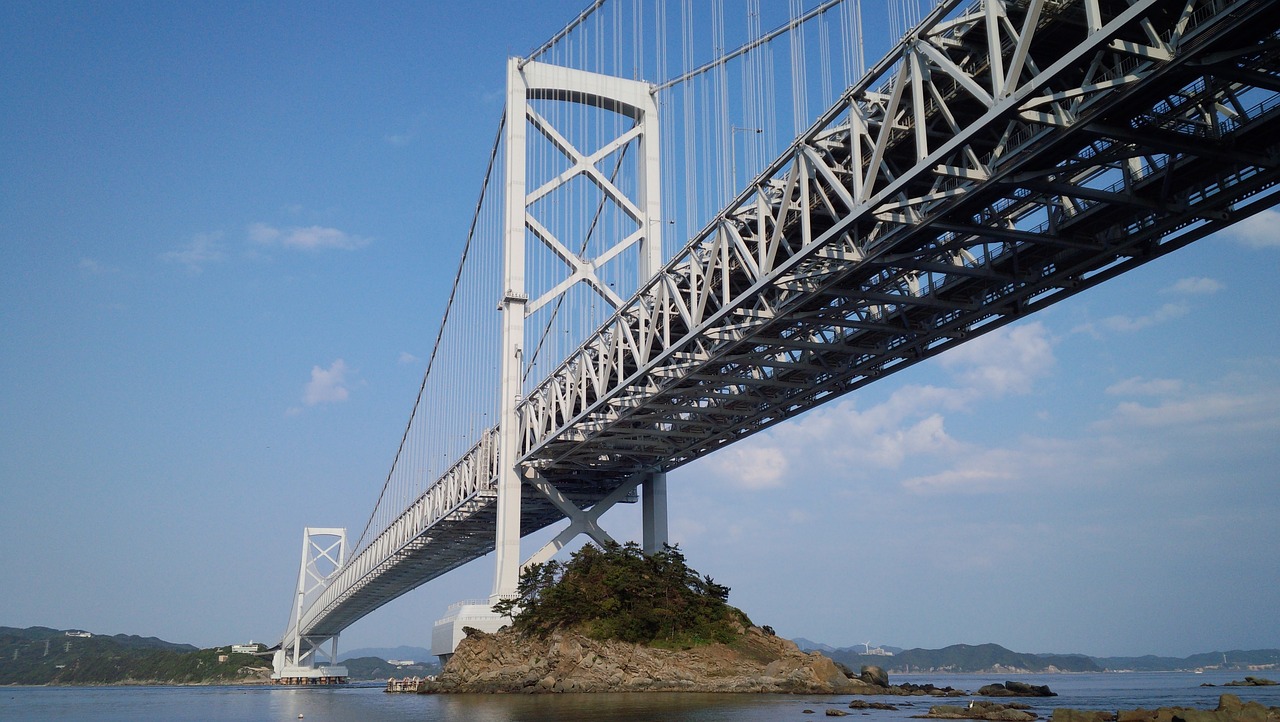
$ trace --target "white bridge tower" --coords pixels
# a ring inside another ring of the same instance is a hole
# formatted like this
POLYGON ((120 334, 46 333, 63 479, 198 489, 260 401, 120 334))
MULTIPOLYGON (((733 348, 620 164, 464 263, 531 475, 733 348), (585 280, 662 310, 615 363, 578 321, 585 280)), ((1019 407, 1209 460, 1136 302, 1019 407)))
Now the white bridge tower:
POLYGON ((504 142, 505 149, 504 292, 499 307, 503 315, 497 496, 496 565, 491 597, 487 601, 459 602, 434 626, 432 653, 447 659, 463 636, 464 625, 491 632, 510 621, 493 612, 490 606, 517 593, 521 568, 546 561, 580 533, 602 544, 613 540, 598 524, 599 517, 616 503, 633 498, 639 486, 643 518, 643 547, 648 553, 660 550, 667 541, 666 477, 660 472, 632 475, 609 496, 583 510, 532 467, 521 463, 523 441, 519 405, 523 397, 526 362, 525 319, 585 287, 594 301, 613 311, 626 301, 599 273, 603 266, 624 256, 634 267, 636 288, 648 281, 662 265, 659 126, 653 86, 642 82, 513 58, 508 63, 504 142), (628 219, 631 230, 604 244, 587 244, 595 225, 567 230, 583 238, 557 237, 567 233, 544 222, 535 207, 545 208, 560 194, 585 181, 598 190, 601 205, 628 219), (579 149, 569 128, 558 128, 535 108, 534 102, 555 102, 582 105, 597 114, 615 114, 625 120, 616 138, 604 138, 594 150, 579 149), (549 500, 571 522, 561 533, 521 563, 521 501, 526 485, 549 500), (526 289, 526 252, 531 246, 550 253, 563 264, 564 278, 531 300, 526 289), (541 135, 567 162, 562 172, 530 189, 530 133, 541 135), (612 172, 599 165, 630 150, 635 154, 631 167, 636 175, 623 184, 616 176, 620 160, 612 172))

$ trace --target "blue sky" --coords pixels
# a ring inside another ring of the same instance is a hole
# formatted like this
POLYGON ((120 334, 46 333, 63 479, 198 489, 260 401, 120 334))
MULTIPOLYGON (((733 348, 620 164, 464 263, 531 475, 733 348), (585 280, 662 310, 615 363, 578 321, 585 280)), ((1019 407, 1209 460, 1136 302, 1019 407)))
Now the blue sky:
MULTIPOLYGON (((304 525, 362 527, 399 442, 446 297, 497 123, 506 55, 528 53, 578 12, 582 3, 206 4, 6 2, 0 8, 0 539, 0 625, 69 627, 157 636, 204 646, 279 638, 288 613, 304 525)), ((1269 213, 671 474, 671 530, 694 566, 733 588, 731 601, 781 633, 842 645, 863 642, 929 647, 993 641, 1021 651, 1182 655, 1215 649, 1280 647, 1277 475, 1280 439, 1279 214, 1269 213)), ((398 600, 348 630, 341 647, 429 645, 430 625, 452 601, 488 595, 492 560, 488 557, 398 600)), ((638 508, 622 508, 604 517, 618 537, 639 536, 638 508)))

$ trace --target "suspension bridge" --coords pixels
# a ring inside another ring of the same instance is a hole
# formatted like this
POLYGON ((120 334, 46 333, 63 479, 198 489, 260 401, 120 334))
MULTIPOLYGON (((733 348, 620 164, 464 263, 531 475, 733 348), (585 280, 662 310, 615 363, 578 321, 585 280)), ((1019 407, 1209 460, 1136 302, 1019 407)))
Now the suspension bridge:
POLYGON ((342 678, 335 642, 345 628, 389 601, 453 569, 496 550, 489 600, 456 606, 433 630, 433 652, 451 654, 464 625, 492 629, 503 622, 488 606, 516 592, 521 566, 544 561, 579 534, 609 542, 599 517, 618 502, 640 502, 646 551, 666 543, 666 473, 715 450, 1123 273, 1272 206, 1280 168, 1280 22, 1268 0, 946 0, 933 4, 888 0, 889 27, 864 32, 859 0, 789 3, 598 0, 529 56, 508 61, 505 106, 452 290, 414 409, 367 524, 353 541, 339 528, 306 528, 296 596, 275 660, 276 679, 302 683, 342 678), (569 524, 542 548, 523 556, 520 538, 567 519, 569 524), (866 35, 897 40, 868 65, 866 35))

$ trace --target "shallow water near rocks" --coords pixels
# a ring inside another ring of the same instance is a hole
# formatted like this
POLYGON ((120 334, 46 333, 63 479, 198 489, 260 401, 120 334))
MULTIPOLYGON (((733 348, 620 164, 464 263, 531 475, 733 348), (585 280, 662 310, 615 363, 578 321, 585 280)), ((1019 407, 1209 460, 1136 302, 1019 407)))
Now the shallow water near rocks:
MULTIPOLYGON (((650 693, 569 695, 422 695, 385 693, 382 686, 353 685, 339 688, 307 689, 260 687, 0 687, 0 720, 58 720, 69 722, 94 720, 261 721, 282 722, 301 718, 308 722, 382 722, 414 720, 425 722, 522 722, 607 720, 625 722, 664 720, 696 722, 799 720, 822 719, 828 706, 851 712, 849 718, 881 722, 907 719, 926 713, 932 704, 956 704, 966 698, 894 697, 863 697, 900 706, 897 711, 847 710, 851 696, 650 693)), ((1278 678, 1280 673, 1208 671, 1204 673, 1130 673, 1018 675, 892 675, 892 683, 928 683, 973 691, 984 685, 1010 679, 1050 687, 1059 697, 1024 699, 1045 720, 1056 707, 1111 710, 1168 706, 1216 707, 1220 694, 1228 693, 1269 706, 1280 706, 1280 687, 1221 687, 1224 683, 1250 675, 1278 678), (1220 686, 1201 687, 1202 682, 1220 686)))

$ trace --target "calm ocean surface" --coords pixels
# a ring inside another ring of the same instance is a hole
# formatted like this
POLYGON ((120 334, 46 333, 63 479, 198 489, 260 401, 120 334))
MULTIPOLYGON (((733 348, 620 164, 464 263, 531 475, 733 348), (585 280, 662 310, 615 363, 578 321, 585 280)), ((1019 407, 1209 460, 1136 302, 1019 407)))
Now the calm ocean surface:
MULTIPOLYGON (((428 696, 384 693, 381 687, 350 687, 325 689, 297 689, 262 687, 0 687, 0 720, 56 720, 74 722, 93 720, 257 721, 284 722, 302 717, 307 722, 373 722, 414 720, 426 722, 526 722, 608 720, 628 721, 669 720, 704 722, 828 719, 822 714, 829 705, 845 709, 851 696, 721 695, 681 694, 428 696), (817 715, 804 715, 804 709, 814 710, 817 715)), ((892 682, 926 682, 973 691, 985 684, 1009 679, 1049 685, 1059 697, 1026 700, 1043 719, 1057 706, 1109 710, 1172 705, 1214 707, 1221 693, 1228 692, 1271 706, 1280 706, 1280 687, 1246 688, 1200 687, 1202 683, 1220 684, 1243 678, 1246 673, 1208 671, 1204 673, 1132 673, 1028 675, 893 675, 892 682)), ((852 711, 850 719, 866 717, 872 722, 903 720, 925 713, 931 704, 956 703, 957 699, 866 697, 900 705, 899 711, 852 711)), ((1278 674, 1262 671, 1257 675, 1277 679, 1278 674)))

